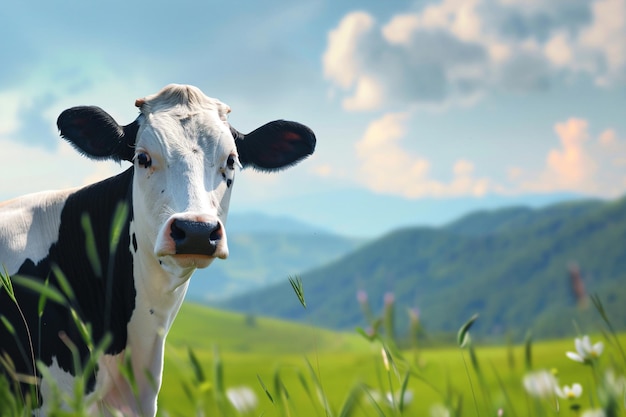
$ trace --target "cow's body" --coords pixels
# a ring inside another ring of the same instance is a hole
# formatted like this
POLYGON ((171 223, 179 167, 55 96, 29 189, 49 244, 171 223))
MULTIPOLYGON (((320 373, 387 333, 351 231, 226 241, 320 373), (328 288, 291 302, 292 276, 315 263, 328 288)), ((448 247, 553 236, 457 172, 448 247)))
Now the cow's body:
POLYGON ((44 376, 38 389, 43 414, 49 405, 53 385, 71 394, 77 372, 69 345, 75 346, 81 365, 89 356, 89 351, 71 310, 91 327, 92 339, 97 345, 108 333, 112 337, 95 371, 89 375, 86 391, 94 414, 120 412, 126 415, 153 416, 156 412, 156 400, 161 381, 165 338, 183 301, 191 273, 198 267, 207 267, 215 257, 225 258, 228 254, 224 225, 236 165, 252 165, 265 170, 273 170, 293 164, 313 151, 315 139, 311 131, 299 124, 269 124, 248 135, 242 135, 226 123, 227 106, 203 95, 195 87, 169 86, 157 94, 137 101, 142 113, 134 123, 124 127, 116 125, 100 109, 80 108, 68 110, 59 119, 61 134, 90 157, 133 160, 133 166, 116 176, 84 188, 33 194, 0 204, 0 260, 9 274, 30 277, 57 289, 67 300, 65 305, 48 300, 40 320, 38 313, 40 294, 22 285, 14 285, 15 294, 28 326, 24 326, 20 311, 4 291, 0 291, 0 312, 12 325, 16 336, 0 323, 0 351, 12 359, 18 373, 41 376, 33 366, 33 359, 41 360, 55 381, 52 385, 44 376), (111 246, 112 218, 121 205, 127 208, 127 214, 120 226, 118 246, 111 246), (136 396, 119 368, 125 362, 132 370, 137 387, 136 396), (88 256, 89 247, 96 247, 97 257, 88 256), (68 281, 71 291, 64 288, 63 281, 68 281))

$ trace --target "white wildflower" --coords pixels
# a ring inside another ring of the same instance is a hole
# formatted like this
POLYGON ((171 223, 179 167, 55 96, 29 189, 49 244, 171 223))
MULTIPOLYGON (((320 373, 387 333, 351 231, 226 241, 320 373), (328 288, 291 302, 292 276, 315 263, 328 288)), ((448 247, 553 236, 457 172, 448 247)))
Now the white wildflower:
POLYGON ((430 416, 433 417, 450 417, 451 415, 450 410, 443 405, 439 404, 434 404, 430 409, 430 416))
MULTIPOLYGON (((400 402, 401 393, 399 391, 394 394, 390 392, 386 392, 386 398, 390 405, 391 404, 399 404, 400 402)), ((410 390, 405 390, 403 394, 402 395, 402 401, 404 405, 405 406, 411 403, 413 399, 413 392, 410 390)))
POLYGON ((608 369, 605 373, 604 378, 605 386, 609 392, 616 397, 620 397, 626 393, 626 378, 623 376, 616 376, 614 370, 608 369))
POLYGON ((233 387, 226 390, 226 395, 228 399, 236 410, 240 413, 244 413, 252 411, 257 407, 258 401, 257 397, 253 390, 246 386, 241 386, 237 387, 233 387))
MULTIPOLYGON (((368 391, 371 397, 371 399, 377 403, 384 403, 390 406, 400 403, 401 395, 400 390, 393 394, 391 392, 387 391, 384 395, 380 392, 374 389, 369 389, 368 391)), ((412 390, 406 389, 402 395, 402 399, 404 406, 405 406, 411 403, 414 397, 412 390)))
POLYGON ((558 385, 555 376, 547 370, 541 370, 526 374, 523 379, 523 385, 526 391, 532 396, 542 398, 548 398, 553 396, 558 385))
POLYGON ((574 383, 571 387, 566 385, 562 388, 558 386, 555 387, 555 391, 557 395, 561 398, 568 399, 575 399, 579 398, 582 394, 583 389, 580 383, 574 383))
POLYGON ((577 362, 583 363, 587 363, 594 359, 598 358, 602 353, 604 349, 604 345, 601 341, 596 343, 592 345, 589 336, 585 335, 581 338, 575 338, 575 344, 576 352, 566 352, 566 356, 571 359, 577 362))

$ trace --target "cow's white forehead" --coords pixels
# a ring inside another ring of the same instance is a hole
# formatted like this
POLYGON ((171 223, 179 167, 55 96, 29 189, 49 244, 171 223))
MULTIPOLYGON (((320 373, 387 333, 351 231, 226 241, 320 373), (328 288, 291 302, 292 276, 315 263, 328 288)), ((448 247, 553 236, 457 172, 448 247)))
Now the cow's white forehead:
POLYGON ((215 112, 221 120, 226 121, 226 116, 230 111, 230 107, 220 101, 220 100, 208 97, 202 93, 199 89, 193 86, 186 85, 170 84, 157 93, 138 100, 137 104, 143 114, 148 114, 162 112, 166 112, 177 115, 182 118, 190 116, 198 112, 215 112))
POLYGON ((226 118, 231 109, 219 100, 205 96, 200 90, 192 86, 172 84, 167 86, 158 93, 136 101, 143 116, 137 142, 138 146, 146 145, 147 141, 162 148, 165 154, 178 153, 186 153, 198 146, 204 149, 206 155, 216 156, 217 148, 223 148, 220 152, 236 152, 234 141, 226 118))

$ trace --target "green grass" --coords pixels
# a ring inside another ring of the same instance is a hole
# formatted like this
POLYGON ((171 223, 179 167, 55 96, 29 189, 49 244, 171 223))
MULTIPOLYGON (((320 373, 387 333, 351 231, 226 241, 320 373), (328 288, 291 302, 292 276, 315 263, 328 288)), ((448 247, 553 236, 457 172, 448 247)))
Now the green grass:
MULTIPOLYGON (((459 331, 458 346, 398 351, 385 335, 387 329, 393 327, 393 303, 385 307, 382 319, 372 318, 379 333, 371 339, 363 331, 340 333, 295 323, 222 311, 185 303, 168 337, 162 390, 159 399, 159 416, 278 417, 392 417, 409 416, 454 417, 477 416, 494 417, 503 409, 505 417, 581 416, 572 405, 582 410, 603 407, 606 417, 618 417, 626 412, 626 356, 622 348, 626 343, 626 334, 616 335, 608 321, 604 327, 594 329, 593 342, 603 341, 606 349, 597 359, 584 353, 587 364, 577 363, 566 357, 566 351, 575 351, 574 338, 529 343, 531 355, 527 354, 526 346, 493 346, 476 344, 471 337, 471 319, 459 331), (526 393, 521 380, 530 371, 547 370, 557 375, 559 386, 581 383, 584 388, 583 396, 574 400, 559 400, 560 409, 556 408, 555 389, 551 387, 548 399, 537 399, 526 393), (249 411, 237 412, 226 399, 228 388, 248 386, 258 398, 258 405, 249 411), (411 393, 412 400, 404 403, 396 397, 391 405, 384 399, 387 392, 411 393), (604 372, 610 368, 621 381, 606 382, 604 372), (432 413, 433 406, 445 407, 447 413, 432 413)), ((5 407, 8 402, 19 403, 19 398, 11 395, 8 385, 0 377, 0 416, 30 416, 29 406, 5 407)), ((85 417, 85 406, 82 386, 78 384, 71 414, 56 410, 50 415, 85 417)), ((9 291, 11 282, 0 272, 1 283, 9 291)), ((593 299, 600 316, 606 316, 599 300, 593 299)), ((102 348, 98 348, 89 363, 93 364, 102 348)), ((420 326, 416 320, 413 331, 420 326)))
POLYGON ((216 344, 225 352, 237 353, 254 352, 254 354, 270 354, 275 356, 317 351, 367 351, 368 346, 361 337, 353 332, 341 333, 271 318, 258 318, 210 308, 191 303, 184 303, 166 341, 170 347, 190 346, 199 350, 212 350, 216 344))
MULTIPOLYGON (((192 402, 180 400, 185 397, 183 383, 192 379, 192 369, 188 364, 187 347, 192 347, 205 372, 210 375, 216 359, 214 347, 220 348, 218 360, 223 367, 225 387, 245 385, 253 389, 260 401, 253 416, 286 416, 284 409, 272 404, 259 382, 259 377, 272 394, 276 392, 274 383, 277 370, 289 396, 288 404, 293 416, 326 416, 316 397, 310 399, 300 377, 304 376, 311 391, 314 385, 311 378, 318 378, 335 415, 355 385, 363 383, 383 391, 388 390, 390 379, 393 391, 399 390, 405 366, 399 362, 400 374, 388 379, 383 365, 380 342, 370 342, 355 333, 345 334, 272 319, 256 318, 252 326, 245 315, 215 310, 185 303, 168 338, 164 382, 159 401, 160 407, 173 416, 188 416, 194 413, 192 402), (316 376, 311 376, 307 362, 311 364, 316 376)), ((525 394, 522 383, 526 368, 524 346, 476 347, 475 352, 480 368, 481 378, 472 367, 469 352, 456 347, 421 350, 416 360, 411 351, 403 352, 404 357, 419 370, 410 376, 408 386, 414 397, 405 415, 428 416, 433 405, 460 402, 461 416, 493 416, 493 407, 506 407, 509 400, 519 416, 544 414, 531 413, 533 400, 525 394)), ((565 357, 565 352, 575 350, 572 339, 532 343, 532 369, 548 369, 557 372, 561 386, 578 382, 589 388, 593 382, 591 371, 565 357)), ((579 402, 584 410, 598 404, 598 400, 588 388, 579 402)), ((353 415, 366 416, 379 416, 375 408, 358 408, 353 415)), ((614 352, 601 357, 608 363, 615 359, 614 352)), ((386 416, 400 415, 383 408, 386 416)), ((620 335, 621 342, 626 344, 626 335, 620 335)), ((559 415, 570 415, 567 409, 559 415)), ((592 338, 602 340, 602 335, 592 338)))

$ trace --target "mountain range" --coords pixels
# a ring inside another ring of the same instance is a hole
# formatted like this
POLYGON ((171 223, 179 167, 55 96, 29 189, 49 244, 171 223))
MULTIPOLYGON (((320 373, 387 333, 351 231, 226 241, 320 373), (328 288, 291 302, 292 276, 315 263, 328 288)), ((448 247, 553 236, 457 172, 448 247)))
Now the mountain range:
POLYGON ((405 227, 360 245, 337 259, 301 273, 307 308, 302 308, 285 276, 279 283, 218 303, 220 307, 260 315, 268 315, 336 329, 350 329, 368 324, 355 294, 367 295, 370 308, 375 312, 382 311, 384 298, 393 299, 397 330, 401 332, 408 327, 408 311, 419 312, 420 322, 427 333, 454 332, 473 314, 478 313, 479 318, 471 330, 479 335, 493 337, 513 336, 519 339, 529 331, 538 337, 554 337, 575 334, 573 320, 583 329, 599 321, 599 316, 591 306, 588 295, 597 293, 617 328, 626 328, 626 217, 626 197, 614 201, 584 200, 561 203, 542 208, 517 207, 475 212, 441 227, 405 227), (581 271, 574 286, 571 270, 581 271))
POLYGON ((353 250, 365 241, 364 239, 348 238, 336 235, 326 230, 283 216, 269 216, 265 214, 251 212, 231 215, 226 225, 228 237, 229 255, 227 261, 217 260, 208 268, 197 270, 190 282, 187 299, 198 302, 211 302, 258 289, 299 273, 327 263, 339 258, 353 250))

